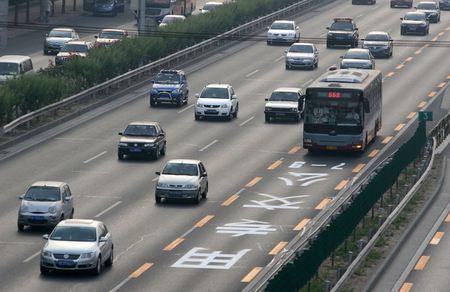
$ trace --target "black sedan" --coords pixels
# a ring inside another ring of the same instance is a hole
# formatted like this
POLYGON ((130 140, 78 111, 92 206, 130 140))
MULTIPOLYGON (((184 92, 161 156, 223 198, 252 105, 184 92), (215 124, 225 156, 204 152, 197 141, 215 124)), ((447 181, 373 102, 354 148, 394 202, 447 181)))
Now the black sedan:
POLYGON ((123 133, 118 133, 121 137, 118 146, 118 159, 120 160, 124 159, 125 155, 130 156, 132 155, 137 156, 150 156, 155 160, 166 153, 166 138, 165 133, 158 122, 135 122, 128 125, 123 133))

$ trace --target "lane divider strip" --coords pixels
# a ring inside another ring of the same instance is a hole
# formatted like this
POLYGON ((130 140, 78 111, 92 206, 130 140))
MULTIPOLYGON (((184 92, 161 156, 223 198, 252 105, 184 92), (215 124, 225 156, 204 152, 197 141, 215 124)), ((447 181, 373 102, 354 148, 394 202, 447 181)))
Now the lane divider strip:
POLYGON ((303 229, 310 221, 312 219, 308 218, 305 218, 301 220, 293 229, 293 231, 299 231, 303 229))
POLYGON ((278 160, 271 164, 267 169, 269 170, 273 170, 275 169, 283 163, 283 160, 279 159, 281 160, 278 160))
POLYGON ((213 215, 208 215, 206 216, 195 224, 194 226, 197 228, 201 228, 202 227, 208 222, 216 216, 213 215))
POLYGON ((445 223, 450 223, 450 211, 449 213, 445 220, 445 223))
POLYGON ((397 126, 394 130, 398 132, 399 131, 406 125, 403 123, 401 123, 398 125, 397 126))
POLYGON ((352 173, 357 173, 361 171, 362 169, 366 164, 360 163, 362 164, 358 164, 352 171, 352 173))
POLYGON ((322 200, 315 208, 315 210, 321 210, 325 208, 332 200, 331 198, 326 198, 322 200))
POLYGON ((243 283, 248 283, 252 281, 263 268, 261 267, 255 267, 240 281, 243 283))
POLYGON ((437 87, 439 88, 443 88, 446 84, 446 82, 444 82, 440 83, 437 87))
POLYGON ((412 288, 413 287, 413 283, 411 283, 405 282, 400 289, 399 292, 409 292, 412 288))
POLYGON ((301 148, 301 147, 297 145, 295 146, 291 149, 290 149, 288 153, 290 154, 294 154, 298 152, 301 148))
POLYGON ((432 245, 438 245, 444 234, 444 232, 436 232, 436 233, 432 239, 431 240, 429 244, 432 245))
POLYGON ((173 241, 173 242, 166 246, 163 250, 166 251, 170 251, 177 247, 178 245, 182 243, 185 239, 181 237, 178 238, 173 241))
POLYGON ((335 188, 334 190, 340 191, 341 190, 346 186, 349 180, 342 180, 335 188))
POLYGON ((428 262, 430 258, 430 256, 421 256, 416 264, 414 268, 414 270, 424 270, 424 269, 428 262))
POLYGON ((262 181, 262 177, 255 177, 255 178, 250 181, 250 182, 245 185, 245 187, 252 187, 257 184, 261 179, 262 181))
POLYGON ((393 136, 387 136, 382 142, 382 144, 388 144, 390 141, 391 140, 393 139, 393 136))
POLYGON ((416 112, 410 112, 407 117, 407 119, 412 119, 416 114, 416 112))
POLYGON ((389 72, 386 76, 387 77, 392 77, 395 73, 396 72, 391 72, 393 71, 389 72))
POLYGON ((239 195, 235 194, 234 194, 221 204, 221 206, 228 206, 232 204, 233 202, 239 198, 239 195))
POLYGON ((374 150, 368 154, 368 157, 372 158, 376 156, 378 153, 379 151, 380 150, 376 149, 374 150))
POLYGON ((144 264, 130 275, 130 278, 136 279, 137 278, 143 274, 146 271, 151 268, 154 264, 152 263, 144 263, 144 264))

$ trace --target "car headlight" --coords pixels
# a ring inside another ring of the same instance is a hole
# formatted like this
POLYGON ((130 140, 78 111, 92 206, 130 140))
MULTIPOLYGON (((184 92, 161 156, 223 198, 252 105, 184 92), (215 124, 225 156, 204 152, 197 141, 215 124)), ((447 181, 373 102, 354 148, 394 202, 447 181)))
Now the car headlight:
POLYGON ((87 253, 81 253, 80 259, 81 258, 86 258, 84 259, 88 258, 92 258, 93 257, 95 253, 93 252, 89 252, 87 253))
POLYGON ((388 49, 389 47, 389 45, 386 45, 381 48, 385 49, 388 49))
POLYGON ((201 108, 203 107, 203 104, 197 104, 196 107, 201 108))
POLYGON ((57 210, 56 207, 53 206, 48 208, 48 212, 52 214, 55 214, 57 210))
POLYGON ((227 104, 223 104, 222 106, 221 104, 221 108, 228 108, 228 105, 227 104))
POLYGON ((295 36, 295 33, 290 33, 287 35, 291 37, 295 36))
POLYGON ((272 111, 272 108, 270 107, 266 107, 265 110, 268 111, 272 111))
POLYGON ((184 186, 186 187, 184 188, 191 189, 197 188, 197 185, 192 184, 188 184, 184 186))
POLYGON ((164 183, 159 183, 158 181, 157 187, 166 188, 168 187, 168 184, 164 183))
POLYGON ((175 88, 177 89, 173 89, 172 92, 175 93, 179 93, 181 90, 181 88, 175 88))
POLYGON ((21 212, 24 213, 29 211, 29 209, 28 205, 22 205, 20 209, 21 212))
POLYGON ((150 91, 152 93, 157 94, 158 92, 158 90, 152 88, 150 91))
POLYGON ((304 141, 306 143, 312 143, 312 140, 308 138, 304 138, 303 142, 304 141))
POLYGON ((52 253, 48 251, 45 251, 45 250, 41 252, 41 254, 43 257, 47 257, 51 258, 52 257, 52 253))
POLYGON ((154 144, 152 143, 147 143, 142 146, 146 147, 153 147, 154 144))
POLYGON ((296 108, 291 108, 290 110, 295 112, 299 110, 296 108))
POLYGON ((296 59, 292 57, 288 57, 287 60, 289 61, 293 61, 296 59))
POLYGON ((127 143, 121 142, 119 142, 118 145, 119 146, 125 147, 128 146, 127 143))

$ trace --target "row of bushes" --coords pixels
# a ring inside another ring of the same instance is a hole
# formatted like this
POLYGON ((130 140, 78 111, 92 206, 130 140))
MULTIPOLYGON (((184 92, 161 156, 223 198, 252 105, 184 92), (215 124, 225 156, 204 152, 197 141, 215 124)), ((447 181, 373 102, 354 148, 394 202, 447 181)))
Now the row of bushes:
POLYGON ((146 37, 133 38, 125 40, 109 48, 94 48, 86 59, 74 59, 60 66, 44 69, 37 74, 21 77, 7 82, 0 90, 0 126, 5 124, 28 112, 33 111, 116 76, 180 50, 256 18, 297 2, 299 0, 236 0, 211 13, 190 17, 184 22, 171 25, 160 32, 146 37))

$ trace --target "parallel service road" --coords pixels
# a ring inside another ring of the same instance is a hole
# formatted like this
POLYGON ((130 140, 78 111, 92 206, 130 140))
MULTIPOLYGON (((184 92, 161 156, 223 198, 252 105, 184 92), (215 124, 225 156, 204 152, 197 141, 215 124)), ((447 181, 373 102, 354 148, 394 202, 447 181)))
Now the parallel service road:
MULTIPOLYGON (((230 122, 220 121, 193 121, 192 97, 185 108, 148 108, 147 85, 133 93, 142 97, 61 134, 0 163, 0 255, 0 280, 5 291, 45 291, 52 290, 107 291, 111 289, 126 291, 239 291, 278 253, 283 251, 284 245, 303 229, 304 225, 330 203, 340 188, 378 154, 388 140, 398 132, 411 116, 425 104, 449 74, 448 48, 416 47, 396 47, 393 59, 377 60, 377 67, 385 75, 383 125, 380 136, 364 155, 311 155, 300 147, 302 125, 290 123, 264 124, 263 101, 275 88, 283 86, 305 86, 338 60, 344 49, 327 50, 320 44, 320 69, 313 71, 285 71, 282 57, 285 47, 269 46, 262 42, 244 42, 204 61, 216 61, 207 67, 198 66, 186 68, 191 88, 191 97, 207 83, 220 82, 232 84, 240 99, 239 118, 230 122), (43 278, 39 273, 39 251, 43 245, 41 236, 46 230, 32 230, 18 234, 16 227, 18 197, 34 180, 62 180, 69 183, 75 196, 75 217, 100 219, 106 223, 114 237, 116 261, 113 268, 107 270, 99 277, 65 273, 43 278), (159 206, 154 205, 154 172, 159 170, 168 158, 198 158, 206 164, 210 181, 209 198, 198 206, 184 204, 170 204, 159 206), (116 161, 117 134, 129 122, 138 120, 159 120, 168 134, 168 155, 159 161, 116 161), (236 227, 243 224, 253 230, 255 234, 239 234, 236 227), (215 258, 220 252, 223 256, 220 262, 215 258)), ((389 8, 388 1, 379 1, 376 6, 351 6, 348 1, 338 1, 298 18, 304 37, 321 37, 334 16, 350 16, 356 19, 363 37, 370 30, 389 30, 395 39, 399 39, 399 19, 406 10, 389 8)), ((431 35, 427 37, 401 37, 410 40, 434 39, 449 40, 450 15, 443 13, 442 22, 431 26, 431 35)))

